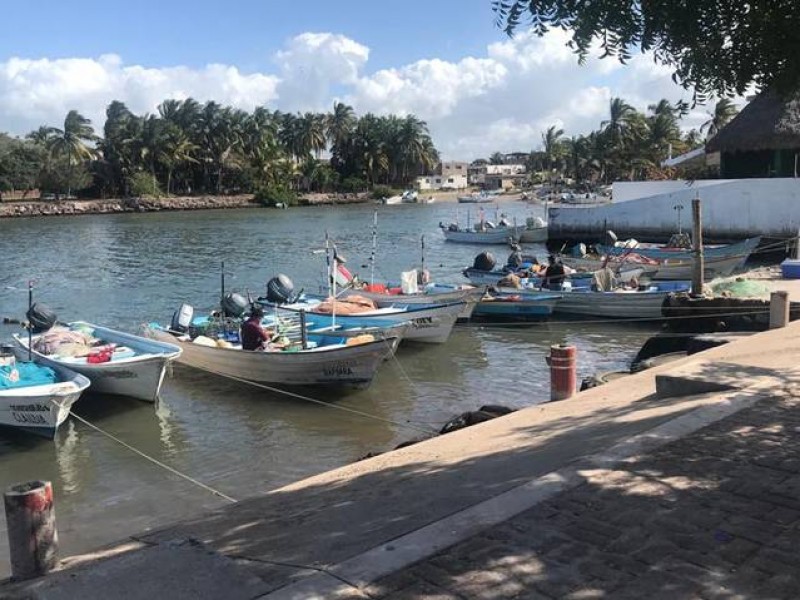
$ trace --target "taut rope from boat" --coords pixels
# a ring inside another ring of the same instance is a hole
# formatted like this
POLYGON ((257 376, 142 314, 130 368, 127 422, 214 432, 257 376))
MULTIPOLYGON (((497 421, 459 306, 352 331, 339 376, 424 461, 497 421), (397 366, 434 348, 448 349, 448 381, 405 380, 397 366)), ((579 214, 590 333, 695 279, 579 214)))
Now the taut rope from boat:
POLYGON ((366 412, 317 399, 304 395, 264 384, 251 381, 228 374, 215 371, 211 369, 201 368, 200 370, 241 383, 297 399, 313 403, 381 422, 427 434, 438 434, 438 430, 427 427, 421 427, 409 423, 405 423, 382 417, 366 412))
POLYGON ((132 452, 175 475, 229 502, 234 503, 238 501, 218 490, 188 475, 183 473, 136 448, 110 433, 93 424, 84 418, 71 411, 71 416, 85 425, 124 447, 132 452))

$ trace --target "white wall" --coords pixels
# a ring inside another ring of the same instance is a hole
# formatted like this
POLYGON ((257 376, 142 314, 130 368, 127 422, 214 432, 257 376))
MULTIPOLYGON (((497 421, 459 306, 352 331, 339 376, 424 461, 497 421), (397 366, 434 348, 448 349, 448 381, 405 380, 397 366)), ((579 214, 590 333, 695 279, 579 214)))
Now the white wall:
POLYGON ((614 203, 596 207, 565 207, 551 208, 549 214, 550 236, 554 238, 565 237, 602 236, 606 229, 613 229, 618 235, 657 239, 666 237, 677 231, 679 211, 684 229, 691 229, 691 201, 699 193, 702 203, 703 231, 707 238, 730 239, 758 235, 773 237, 796 237, 800 223, 800 179, 773 178, 769 179, 705 180, 691 183, 682 181, 636 182, 615 183, 613 189, 614 203), (682 206, 683 210, 677 211, 675 206, 682 206))

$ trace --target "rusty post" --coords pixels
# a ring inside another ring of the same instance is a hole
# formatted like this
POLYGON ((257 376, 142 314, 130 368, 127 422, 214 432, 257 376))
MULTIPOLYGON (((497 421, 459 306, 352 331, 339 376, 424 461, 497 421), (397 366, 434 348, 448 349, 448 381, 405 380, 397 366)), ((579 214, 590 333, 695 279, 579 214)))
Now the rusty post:
POLYGON ((575 395, 577 386, 576 363, 576 359, 577 351, 575 346, 560 344, 551 346, 551 350, 547 362, 550 367, 551 385, 551 401, 567 399, 575 395))
POLYGON ((691 293, 694 297, 703 295, 704 272, 704 256, 702 226, 702 222, 701 201, 699 196, 692 200, 693 232, 694 259, 692 275, 692 282, 691 293))
POLYGON ((34 481, 12 486, 4 493, 4 501, 10 551, 10 558, 13 580, 26 580, 46 574, 56 566, 57 561, 58 539, 56 525, 52 486, 50 481, 34 481))

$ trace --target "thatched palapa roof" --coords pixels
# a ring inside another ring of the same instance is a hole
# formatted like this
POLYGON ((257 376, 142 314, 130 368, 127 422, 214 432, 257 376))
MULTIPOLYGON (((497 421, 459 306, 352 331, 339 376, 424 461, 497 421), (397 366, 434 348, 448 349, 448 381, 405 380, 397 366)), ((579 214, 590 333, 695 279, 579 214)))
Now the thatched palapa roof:
POLYGON ((760 94, 743 109, 733 120, 719 131, 706 145, 706 152, 732 152, 795 149, 800 148, 800 91, 782 97, 773 91, 767 91, 760 94))

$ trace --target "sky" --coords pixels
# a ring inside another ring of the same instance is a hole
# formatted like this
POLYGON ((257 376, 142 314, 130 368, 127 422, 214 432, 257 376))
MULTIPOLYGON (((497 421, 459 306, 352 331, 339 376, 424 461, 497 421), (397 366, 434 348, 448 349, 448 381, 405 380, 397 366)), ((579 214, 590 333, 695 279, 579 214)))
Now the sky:
MULTIPOLYGON (((157 105, 166 98, 212 100, 249 110, 262 105, 285 111, 329 111, 336 100, 349 103, 359 112, 414 114, 427 122, 436 145, 445 160, 471 160, 495 152, 529 151, 541 147, 541 132, 553 125, 563 128, 568 136, 589 132, 607 116, 609 100, 618 95, 642 111, 662 98, 691 100, 691 94, 672 82, 669 69, 655 64, 649 55, 638 55, 625 66, 612 59, 591 58, 582 66, 566 45, 569 35, 556 30, 540 38, 523 29, 511 39, 496 26, 490 0, 306 0, 298 3, 273 0, 169 0, 122 3, 92 0, 42 0, 4 5, 0 41, 0 130, 21 136, 42 124, 59 126, 68 110, 77 109, 102 129, 105 108, 113 99, 124 101, 134 113, 155 112, 157 105)), ((696 107, 683 122, 684 128, 697 127, 706 120, 708 107, 696 107)))

